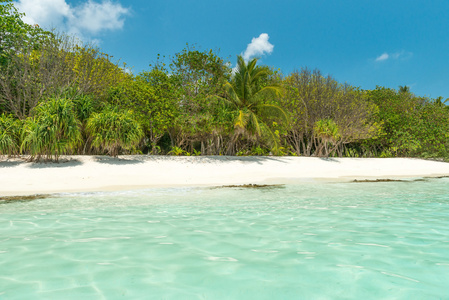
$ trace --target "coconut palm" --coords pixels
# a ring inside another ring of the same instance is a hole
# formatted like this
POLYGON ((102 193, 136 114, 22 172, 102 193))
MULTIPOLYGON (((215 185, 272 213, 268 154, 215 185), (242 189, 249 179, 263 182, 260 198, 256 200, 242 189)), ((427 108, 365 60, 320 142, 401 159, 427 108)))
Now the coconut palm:
POLYGON ((92 114, 87 123, 87 132, 91 135, 92 141, 92 146, 100 150, 106 150, 108 154, 114 157, 117 157, 120 149, 130 150, 140 142, 143 136, 143 132, 139 123, 134 118, 131 111, 128 110, 122 111, 112 108, 107 108, 101 112, 92 114))
POLYGON ((53 98, 43 102, 36 107, 33 112, 34 116, 25 121, 23 135, 24 137, 21 149, 27 152, 31 155, 31 160, 35 159, 38 161, 44 156, 46 160, 52 159, 54 157, 57 162, 59 155, 66 153, 76 148, 81 140, 80 128, 80 124, 76 116, 73 103, 71 100, 63 98, 53 98))
POLYGON ((278 152, 278 143, 275 135, 267 124, 268 117, 280 117, 286 120, 287 118, 285 112, 277 105, 265 103, 263 96, 269 94, 280 95, 281 89, 279 86, 271 85, 264 86, 259 82, 269 74, 269 68, 257 66, 257 57, 247 62, 246 63, 242 56, 237 56, 237 68, 230 81, 227 82, 224 87, 226 94, 226 98, 222 98, 236 110, 236 117, 234 123, 234 136, 230 151, 238 137, 244 133, 256 138, 266 134, 273 144, 273 151, 278 152))

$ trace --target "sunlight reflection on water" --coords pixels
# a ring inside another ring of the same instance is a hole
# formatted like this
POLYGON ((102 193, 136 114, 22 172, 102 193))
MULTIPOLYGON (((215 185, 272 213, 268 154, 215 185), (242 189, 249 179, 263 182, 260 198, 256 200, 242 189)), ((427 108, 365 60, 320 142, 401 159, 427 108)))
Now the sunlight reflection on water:
POLYGON ((449 279, 449 179, 440 179, 417 182, 300 184, 273 189, 213 188, 187 188, 157 189, 123 192, 66 194, 46 199, 0 205, 0 299, 56 299, 105 298, 224 299, 372 298, 435 299, 449 297, 447 286, 449 279))

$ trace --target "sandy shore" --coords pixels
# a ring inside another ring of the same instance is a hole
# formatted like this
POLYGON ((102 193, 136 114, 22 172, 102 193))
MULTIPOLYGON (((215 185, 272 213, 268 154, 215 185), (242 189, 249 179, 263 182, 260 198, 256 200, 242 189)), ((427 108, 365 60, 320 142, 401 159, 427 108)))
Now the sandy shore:
POLYGON ((347 181, 369 179, 384 179, 430 177, 449 176, 449 163, 407 158, 370 159, 350 158, 271 157, 228 157, 224 156, 196 157, 143 156, 125 156, 114 158, 103 156, 71 156, 63 157, 60 163, 31 163, 18 159, 1 159, 0 164, 0 196, 44 194, 71 192, 122 190, 153 187, 190 186, 211 186, 253 184, 275 184, 322 181, 347 181))

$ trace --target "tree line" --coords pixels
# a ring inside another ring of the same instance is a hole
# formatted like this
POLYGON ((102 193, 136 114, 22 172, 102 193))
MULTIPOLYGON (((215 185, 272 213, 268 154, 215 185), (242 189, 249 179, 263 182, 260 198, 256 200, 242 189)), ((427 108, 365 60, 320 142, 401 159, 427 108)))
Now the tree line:
POLYGON ((322 74, 319 70, 301 68, 289 74, 282 74, 279 70, 258 64, 257 58, 247 61, 238 55, 235 69, 214 50, 202 50, 189 46, 168 58, 158 56, 157 61, 147 70, 135 75, 128 72, 125 64, 114 62, 110 56, 99 49, 64 34, 57 34, 23 22, 20 14, 10 0, 3 0, 0 9, 0 155, 26 155, 32 160, 57 159, 62 154, 105 154, 112 155, 141 153, 179 155, 272 155, 360 157, 394 157, 401 156, 445 158, 448 153, 449 112, 442 97, 434 99, 416 96, 405 86, 394 89, 379 86, 372 90, 364 90, 322 74))

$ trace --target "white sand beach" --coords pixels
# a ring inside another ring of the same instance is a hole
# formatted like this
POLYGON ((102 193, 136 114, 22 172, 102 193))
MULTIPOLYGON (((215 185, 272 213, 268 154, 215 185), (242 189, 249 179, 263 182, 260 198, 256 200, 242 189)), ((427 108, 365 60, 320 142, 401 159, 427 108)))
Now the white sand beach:
POLYGON ((409 158, 323 158, 301 157, 230 157, 226 156, 190 157, 156 156, 122 156, 115 158, 104 156, 63 156, 60 163, 32 163, 19 159, 9 159, 3 158, 0 162, 0 196, 28 195, 73 192, 125 190, 154 187, 238 185, 249 184, 275 184, 326 181, 342 181, 408 178, 449 176, 449 163, 409 158))

